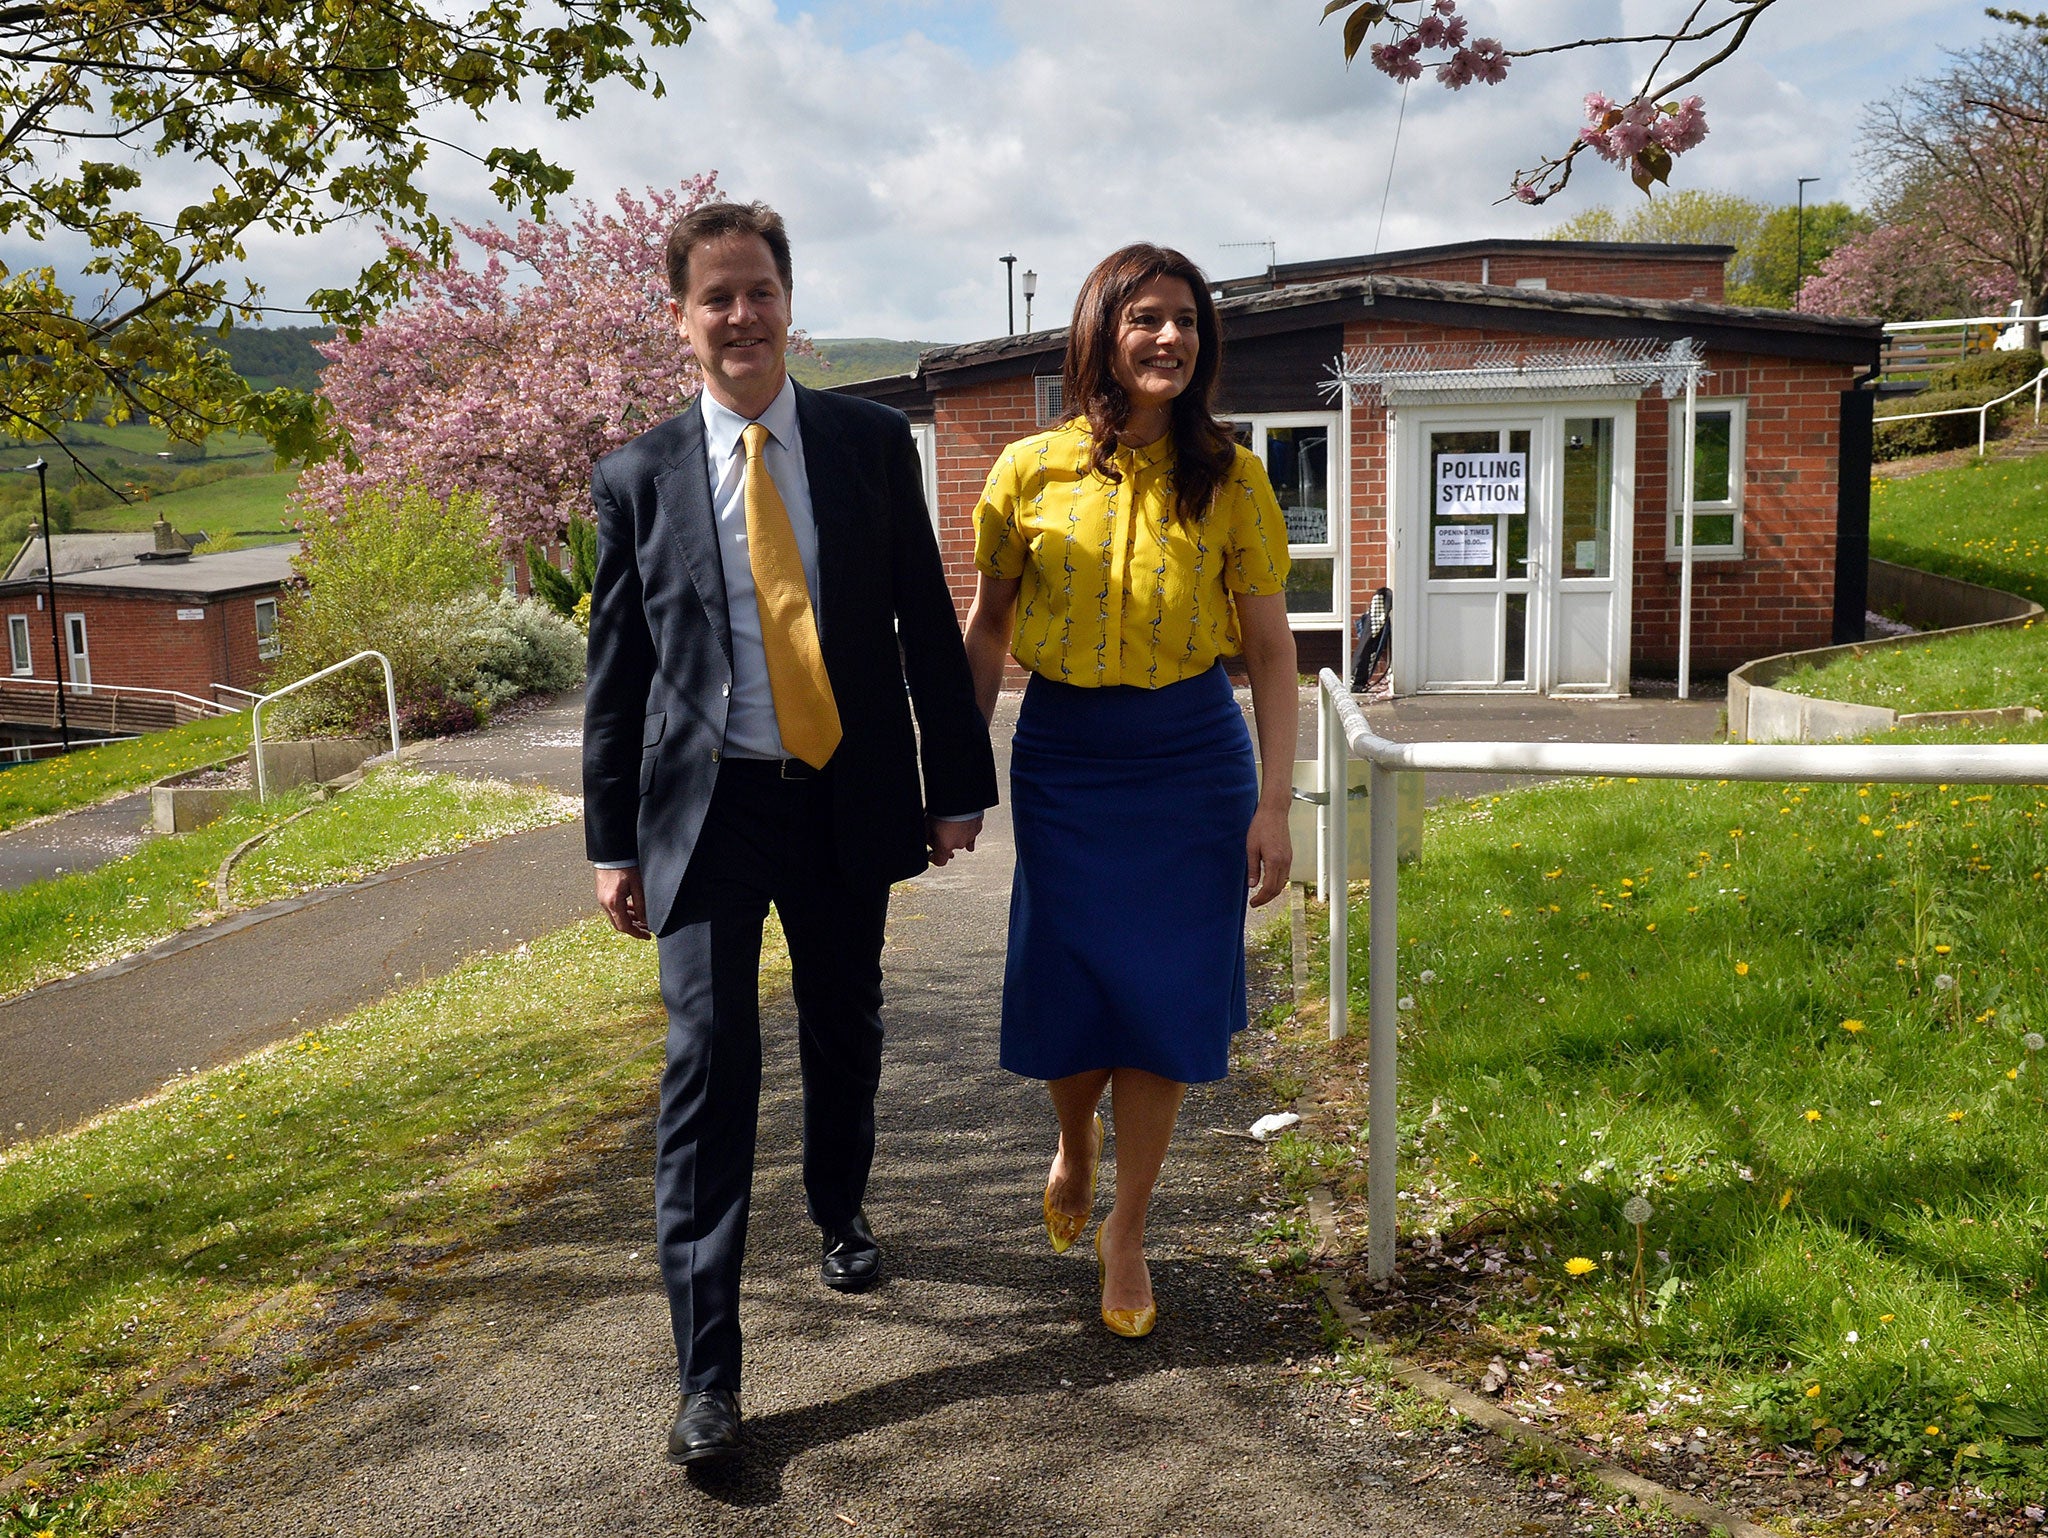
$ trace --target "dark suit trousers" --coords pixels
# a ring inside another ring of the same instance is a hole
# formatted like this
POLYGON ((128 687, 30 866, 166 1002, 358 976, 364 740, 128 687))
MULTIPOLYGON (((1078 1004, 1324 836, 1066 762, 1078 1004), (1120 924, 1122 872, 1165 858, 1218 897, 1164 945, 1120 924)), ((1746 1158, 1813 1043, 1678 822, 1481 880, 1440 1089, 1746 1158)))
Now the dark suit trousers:
POLYGON ((748 1216, 762 1067, 758 990, 763 923, 771 903, 778 913, 791 957, 803 1091, 803 1174, 809 1216, 822 1227, 842 1226, 861 1209, 874 1151, 874 1107, 883 1039, 881 965, 888 887, 853 887, 836 867, 827 780, 783 781, 773 763, 725 760, 667 932, 658 939, 661 986, 670 1024, 656 1133, 656 1239, 670 1303, 683 1392, 740 1387, 739 1287, 748 1216))

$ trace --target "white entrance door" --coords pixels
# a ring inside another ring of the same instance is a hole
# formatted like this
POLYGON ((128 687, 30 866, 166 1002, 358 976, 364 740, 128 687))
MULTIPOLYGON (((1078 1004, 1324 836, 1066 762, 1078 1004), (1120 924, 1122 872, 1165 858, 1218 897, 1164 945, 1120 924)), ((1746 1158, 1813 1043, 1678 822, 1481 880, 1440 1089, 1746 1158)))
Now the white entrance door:
POLYGON ((83 614, 73 613, 65 616, 65 631, 71 680, 79 692, 91 692, 91 675, 86 630, 86 620, 83 614))
POLYGON ((1392 498, 1396 511, 1395 692, 1622 693, 1627 688, 1634 402, 1576 402, 1539 405, 1407 408, 1399 412, 1392 498))

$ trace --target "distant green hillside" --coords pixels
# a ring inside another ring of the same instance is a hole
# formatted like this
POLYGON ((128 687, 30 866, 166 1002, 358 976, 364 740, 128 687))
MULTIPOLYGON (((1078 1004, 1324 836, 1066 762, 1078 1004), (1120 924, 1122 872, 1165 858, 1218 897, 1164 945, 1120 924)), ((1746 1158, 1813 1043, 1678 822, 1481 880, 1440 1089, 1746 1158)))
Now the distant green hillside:
POLYGON ((830 339, 813 338, 813 344, 829 367, 822 367, 819 360, 807 358, 791 359, 790 371, 800 382, 814 386, 827 386, 913 372, 921 352, 937 343, 869 338, 830 339))
POLYGON ((315 344, 329 341, 335 333, 334 327, 318 326, 236 328, 218 341, 234 368, 256 390, 263 391, 284 386, 309 393, 318 386, 320 371, 327 361, 315 350, 315 344))

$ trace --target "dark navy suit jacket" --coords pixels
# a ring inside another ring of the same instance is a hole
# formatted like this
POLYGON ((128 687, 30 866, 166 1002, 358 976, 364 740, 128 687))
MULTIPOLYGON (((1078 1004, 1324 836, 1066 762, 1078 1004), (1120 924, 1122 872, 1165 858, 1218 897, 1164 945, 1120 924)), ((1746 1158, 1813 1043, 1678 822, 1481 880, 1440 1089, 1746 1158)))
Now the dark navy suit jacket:
MULTIPOLYGON (((816 525, 821 646, 844 731, 828 770, 837 861, 851 881, 887 885, 926 868, 924 816, 971 814, 996 804, 997 788, 987 727, 975 703, 960 630, 922 493, 922 475, 906 418, 889 407, 796 386, 798 418, 816 525)), ((585 845, 592 861, 638 861, 651 929, 664 930, 705 817, 719 766, 732 680, 730 627, 699 411, 693 406, 603 458, 592 474, 599 554, 592 596, 584 751, 585 845)))

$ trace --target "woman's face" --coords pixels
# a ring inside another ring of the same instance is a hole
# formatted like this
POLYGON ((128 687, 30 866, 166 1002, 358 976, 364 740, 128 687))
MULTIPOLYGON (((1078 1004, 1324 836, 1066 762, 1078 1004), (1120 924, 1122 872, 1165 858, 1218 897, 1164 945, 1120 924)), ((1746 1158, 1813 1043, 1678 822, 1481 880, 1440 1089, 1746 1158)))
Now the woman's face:
POLYGON ((1112 374, 1128 395, 1135 413, 1165 409, 1186 389, 1198 356, 1197 312, 1194 296, 1185 279, 1163 275, 1146 283, 1123 306, 1112 356, 1112 374))

